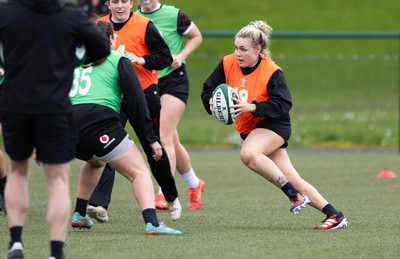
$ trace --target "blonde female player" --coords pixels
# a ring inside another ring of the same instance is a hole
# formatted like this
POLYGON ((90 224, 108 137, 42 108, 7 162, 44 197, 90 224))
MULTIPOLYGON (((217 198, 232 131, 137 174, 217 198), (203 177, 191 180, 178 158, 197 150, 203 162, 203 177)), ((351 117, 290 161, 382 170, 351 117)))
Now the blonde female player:
POLYGON ((291 128, 289 111, 292 105, 292 99, 281 68, 273 62, 269 51, 271 27, 263 21, 255 21, 244 27, 236 34, 234 43, 235 52, 224 57, 222 61, 206 81, 203 87, 202 98, 203 104, 208 113, 212 114, 213 109, 211 99, 213 90, 221 83, 227 83, 236 89, 240 99, 233 99, 237 104, 230 106, 236 109, 234 113, 239 116, 235 123, 235 127, 243 140, 240 156, 244 165, 281 189, 288 197, 291 202, 291 211, 296 215, 309 201, 312 206, 326 215, 321 225, 316 226, 315 229, 337 229, 347 227, 347 220, 343 213, 338 211, 310 184, 301 177, 292 164, 286 149, 291 132, 291 128))

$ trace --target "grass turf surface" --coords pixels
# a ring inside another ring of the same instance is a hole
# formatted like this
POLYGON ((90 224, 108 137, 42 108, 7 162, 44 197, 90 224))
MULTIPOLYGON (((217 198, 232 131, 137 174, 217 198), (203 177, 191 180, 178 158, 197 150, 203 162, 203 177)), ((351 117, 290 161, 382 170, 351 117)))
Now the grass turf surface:
MULTIPOLYGON (((94 227, 88 231, 69 229, 65 250, 67 258, 287 258, 397 258, 400 254, 398 239, 399 227, 397 200, 400 186, 398 179, 380 179, 375 177, 383 169, 399 171, 399 154, 389 153, 326 152, 319 154, 315 151, 303 152, 289 150, 294 164, 302 176, 316 187, 334 206, 343 211, 349 220, 349 229, 333 231, 316 231, 311 228, 319 223, 325 216, 308 206, 296 216, 289 212, 290 203, 282 192, 262 178, 244 167, 239 160, 238 150, 198 151, 191 151, 192 162, 197 174, 207 183, 202 197, 204 205, 200 211, 188 211, 187 189, 179 176, 176 178, 183 210, 182 218, 175 222, 170 221, 167 211, 160 211, 157 216, 169 226, 183 231, 183 236, 146 236, 144 225, 138 206, 130 191, 130 185, 120 174, 116 179, 111 205, 109 211, 110 221, 105 224, 95 223, 94 227)), ((46 258, 49 252, 47 227, 44 219, 47 202, 47 196, 42 169, 33 164, 30 182, 30 208, 23 234, 23 239, 27 258, 46 258)), ((0 255, 6 253, 5 246, 9 239, 5 215, 0 215, 1 231, 0 255)), ((71 175, 72 207, 74 202, 80 162, 75 161, 71 175)))

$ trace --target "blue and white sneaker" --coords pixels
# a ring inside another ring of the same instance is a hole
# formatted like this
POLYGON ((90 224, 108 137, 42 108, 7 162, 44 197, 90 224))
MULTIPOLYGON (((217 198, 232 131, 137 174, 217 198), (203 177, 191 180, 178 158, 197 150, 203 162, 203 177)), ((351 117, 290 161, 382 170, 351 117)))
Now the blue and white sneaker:
POLYGON ((181 235, 182 233, 181 231, 177 230, 175 230, 164 225, 166 224, 160 222, 158 227, 153 226, 151 223, 147 223, 146 226, 146 234, 151 235, 181 235))
POLYGON ((74 228, 78 228, 82 229, 83 228, 90 229, 93 225, 93 221, 91 221, 87 214, 85 217, 81 216, 79 212, 75 212, 73 215, 71 223, 71 226, 74 228))
POLYGON ((9 251, 5 259, 22 259, 24 258, 23 247, 22 243, 18 242, 16 242, 11 246, 9 247, 9 251))

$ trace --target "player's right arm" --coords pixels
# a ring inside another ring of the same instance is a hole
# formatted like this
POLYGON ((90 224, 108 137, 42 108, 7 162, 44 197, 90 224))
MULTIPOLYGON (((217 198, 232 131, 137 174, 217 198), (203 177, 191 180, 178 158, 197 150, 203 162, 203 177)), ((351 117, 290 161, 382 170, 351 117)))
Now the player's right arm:
POLYGON ((225 74, 224 73, 223 62, 221 61, 220 63, 209 77, 204 83, 203 85, 203 89, 201 95, 202 102, 204 107, 209 114, 212 114, 211 104, 212 104, 211 100, 214 89, 219 85, 226 82, 225 74))

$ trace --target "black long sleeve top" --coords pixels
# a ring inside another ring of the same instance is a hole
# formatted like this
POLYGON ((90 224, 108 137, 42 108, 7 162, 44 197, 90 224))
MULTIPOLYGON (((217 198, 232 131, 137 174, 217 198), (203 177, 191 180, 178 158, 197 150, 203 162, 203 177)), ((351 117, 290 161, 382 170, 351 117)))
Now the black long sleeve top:
POLYGON ((129 59, 125 58, 121 58, 118 64, 119 77, 118 79, 121 91, 124 97, 124 106, 127 110, 135 119, 139 131, 143 132, 146 137, 146 139, 149 144, 153 143, 159 139, 155 134, 153 128, 153 121, 151 120, 145 96, 139 81, 136 75, 136 72, 129 59))
MULTIPOLYGON (((270 99, 262 102, 253 102, 256 106, 256 110, 252 114, 257 117, 264 117, 273 120, 279 120, 279 118, 286 118, 292 106, 292 100, 290 92, 287 86, 286 80, 281 70, 277 70, 271 77, 267 85, 266 86, 270 99)), ((211 114, 209 106, 209 101, 212 96, 212 93, 219 84, 226 83, 226 80, 223 65, 223 61, 221 61, 210 76, 204 83, 201 97, 204 107, 209 114, 211 114)), ((243 68, 241 69, 243 74, 247 75, 251 73, 256 69, 260 62, 260 61, 253 67, 243 68)))
POLYGON ((32 0, 21 0, 19 1, 0 1, 0 40, 3 46, 5 75, 1 103, 3 111, 19 113, 40 114, 50 113, 55 114, 72 112, 72 106, 68 96, 72 84, 75 65, 75 46, 79 42, 86 46, 87 63, 101 59, 109 55, 110 49, 108 40, 93 25, 77 5, 66 4, 62 1, 32 0))

